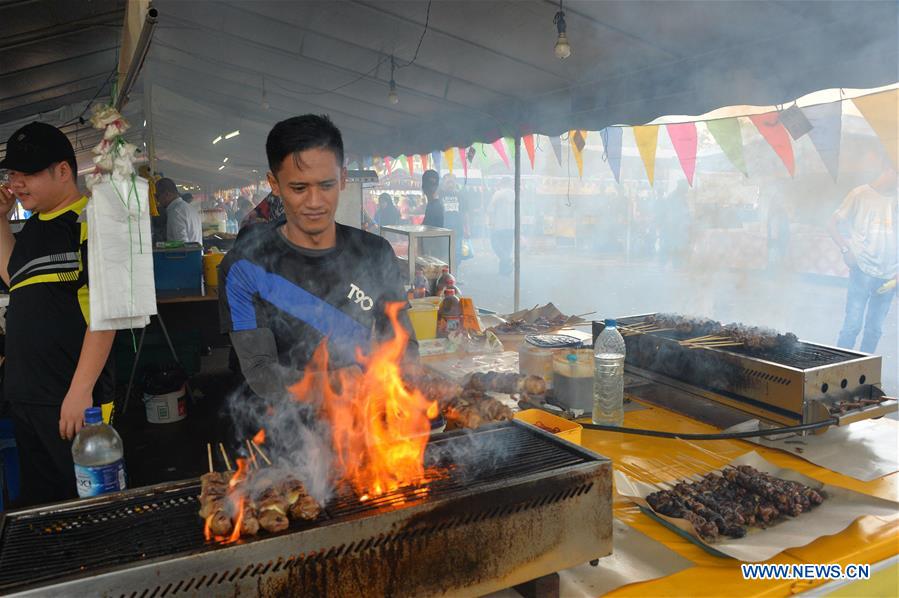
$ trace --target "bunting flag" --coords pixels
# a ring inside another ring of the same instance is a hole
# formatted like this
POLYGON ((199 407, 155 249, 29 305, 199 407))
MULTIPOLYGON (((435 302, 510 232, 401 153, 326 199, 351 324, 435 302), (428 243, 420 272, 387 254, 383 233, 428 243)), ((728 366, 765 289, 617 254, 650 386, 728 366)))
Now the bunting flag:
POLYGON ((392 158, 390 156, 386 156, 383 158, 384 168, 386 171, 387 176, 390 176, 392 172, 391 163, 392 158))
POLYGON ((500 157, 507 168, 511 168, 509 158, 506 152, 505 142, 503 138, 499 138, 493 142, 492 141, 492 145, 500 157))
MULTIPOLYGON (((475 146, 474 145, 469 147, 466 153, 466 156, 468 163, 473 163, 475 157, 477 153, 475 146)), ((483 148, 483 144, 476 144, 480 146, 481 152, 484 157, 486 157, 486 153, 485 153, 483 148)))
POLYGON ((534 170, 535 166, 535 142, 533 133, 522 137, 522 142, 525 147, 526 151, 532 170, 534 170))
POLYGON ((569 142, 571 146, 578 169, 579 177, 583 177, 583 150, 586 145, 586 131, 577 130, 569 131, 569 142))
POLYGON ((793 176, 795 171, 794 157, 790 135, 780 122, 778 113, 776 111, 757 115, 750 115, 749 117, 760 133, 774 150, 781 159, 786 167, 790 175, 793 176))
MULTIPOLYGON (((464 176, 467 181, 468 175, 468 166, 467 151, 460 147, 458 149, 460 160, 462 163, 464 176)), ((474 150, 471 148, 469 148, 468 153, 472 152, 474 150)))
POLYGON ((678 160, 689 185, 693 187, 693 175, 696 171, 696 123, 682 123, 676 124, 665 125, 678 160))
POLYGON ((429 170, 429 165, 428 161, 429 155, 427 154, 422 154, 418 157, 420 157, 422 169, 423 172, 427 170, 429 170))
POLYGON ((549 140, 554 154, 558 163, 561 167, 562 156, 561 145, 562 141, 560 136, 549 136, 549 140))
POLYGON ((638 149, 646 171, 650 184, 654 185, 654 169, 658 137, 658 125, 650 125, 646 126, 638 126, 632 127, 638 149))
POLYGON ((373 157, 367 156, 368 157, 363 157, 363 169, 371 169, 373 165, 373 157))
POLYGON ((441 162, 442 154, 440 151, 435 151, 431 153, 430 160, 433 165, 434 169, 440 174, 442 167, 442 160, 441 162))
MULTIPOLYGON (((445 162, 446 160, 448 170, 451 175, 454 171, 454 159, 455 153, 454 148, 448 148, 443 151, 443 155, 445 162)), ((459 150, 460 156, 462 155, 461 147, 459 150)))
POLYGON ((838 174, 840 154, 841 132, 842 102, 834 102, 801 108, 803 113, 813 127, 808 134, 832 179, 836 182, 838 174))
POLYGON ((895 89, 888 91, 869 95, 852 99, 854 103, 882 142, 895 167, 899 169, 899 136, 897 136, 897 110, 899 110, 899 90, 895 89))
POLYGON ((740 121, 736 118, 710 120, 706 122, 707 128, 719 146, 730 161, 744 176, 749 176, 744 157, 741 128, 740 121))
POLYGON ((408 167, 410 176, 414 178, 414 155, 408 155, 406 156, 406 160, 408 167))
POLYGON ((604 153, 603 158, 607 161, 616 181, 620 183, 620 174, 622 150, 622 141, 623 129, 619 127, 607 127, 600 132, 604 148, 604 153))

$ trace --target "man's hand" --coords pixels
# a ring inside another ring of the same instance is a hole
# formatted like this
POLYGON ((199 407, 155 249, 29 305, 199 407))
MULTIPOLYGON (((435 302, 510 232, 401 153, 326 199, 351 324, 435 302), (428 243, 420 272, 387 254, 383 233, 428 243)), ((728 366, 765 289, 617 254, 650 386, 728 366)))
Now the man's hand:
POLYGON ((8 186, 4 185, 0 185, 0 217, 6 218, 15 206, 16 201, 16 197, 8 186))
POLYGON ((854 268, 857 264, 857 260, 854 254, 851 249, 850 249, 845 252, 842 255, 844 262, 849 268, 854 268))
POLYGON ((82 429, 83 425, 84 411, 93 405, 92 391, 81 391, 70 388, 63 401, 60 412, 59 431, 61 438, 68 440, 72 440, 78 432, 82 429))

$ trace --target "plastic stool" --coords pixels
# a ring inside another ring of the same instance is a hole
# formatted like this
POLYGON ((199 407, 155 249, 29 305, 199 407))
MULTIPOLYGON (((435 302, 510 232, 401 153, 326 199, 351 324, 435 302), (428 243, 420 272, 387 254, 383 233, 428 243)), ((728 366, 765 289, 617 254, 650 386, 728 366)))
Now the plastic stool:
POLYGON ((0 418, 0 511, 4 510, 4 494, 8 500, 13 501, 18 498, 20 491, 20 482, 18 453, 13 430, 13 421, 8 418, 0 418))

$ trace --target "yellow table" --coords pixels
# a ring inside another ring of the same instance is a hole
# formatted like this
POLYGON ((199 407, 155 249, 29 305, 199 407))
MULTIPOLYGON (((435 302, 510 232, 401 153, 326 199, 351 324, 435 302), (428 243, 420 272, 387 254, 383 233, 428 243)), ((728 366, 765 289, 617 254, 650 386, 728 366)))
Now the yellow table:
MULTIPOLYGON (((770 462, 792 469, 822 482, 893 500, 899 498, 899 472, 867 483, 819 467, 789 454, 740 440, 689 441, 583 430, 582 445, 610 458, 618 469, 666 471, 671 479, 695 473, 703 473, 749 451, 756 451, 770 462)), ((614 507, 615 516, 694 562, 696 566, 664 578, 626 586, 612 593, 617 596, 789 596, 830 582, 826 581, 760 580, 743 580, 738 560, 715 557, 642 513, 632 502, 617 498, 614 507)), ((897 585, 899 570, 894 562, 879 572, 873 571, 875 564, 899 555, 899 506, 896 516, 888 518, 868 516, 862 517, 839 534, 822 538, 806 546, 787 550, 770 561, 774 563, 809 563, 872 564, 872 579, 837 588, 835 595, 852 596, 899 596, 897 585)), ((646 405, 646 409, 625 413, 625 426, 688 433, 716 433, 715 428, 659 407, 646 405)))

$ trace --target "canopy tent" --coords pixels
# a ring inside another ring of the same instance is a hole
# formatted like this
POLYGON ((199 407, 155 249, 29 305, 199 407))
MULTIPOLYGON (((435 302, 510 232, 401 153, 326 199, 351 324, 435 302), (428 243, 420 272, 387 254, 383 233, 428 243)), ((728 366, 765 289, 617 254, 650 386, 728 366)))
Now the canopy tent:
MULTIPOLYGON (((897 81, 897 4, 893 2, 813 2, 585 1, 564 3, 572 54, 566 61, 554 57, 556 2, 531 0, 471 1, 222 2, 158 0, 159 21, 141 79, 127 110, 134 124, 149 121, 146 130, 133 130, 155 145, 159 169, 177 178, 223 184, 254 180, 265 166, 264 135, 275 121, 304 112, 329 113, 344 132, 348 151, 356 155, 419 153, 527 132, 554 134, 573 128, 596 130, 615 123, 640 124, 666 114, 698 114, 729 104, 778 104, 826 87, 875 87, 897 81), (399 103, 387 101, 393 57, 399 103), (241 135, 214 145, 213 139, 236 129, 241 135)), ((85 2, 43 1, 0 4, 7 35, 0 44, 0 133, 8 135, 13 126, 44 114, 46 120, 71 119, 93 95, 109 95, 103 81, 116 65, 117 30, 109 26, 122 19, 123 0, 85 2)))

